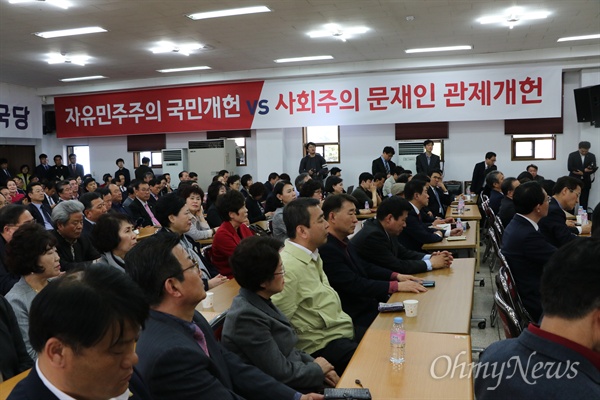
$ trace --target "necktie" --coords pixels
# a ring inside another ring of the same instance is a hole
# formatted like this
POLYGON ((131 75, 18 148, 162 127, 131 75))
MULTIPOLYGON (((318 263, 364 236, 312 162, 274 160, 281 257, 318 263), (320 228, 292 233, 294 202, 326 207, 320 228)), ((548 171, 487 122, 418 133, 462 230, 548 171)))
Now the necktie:
POLYGON ((76 165, 74 164, 72 164, 72 168, 73 172, 76 172, 76 165))
POLYGON ((438 209, 441 214, 443 211, 442 205, 437 191, 435 188, 432 188, 432 190, 437 201, 439 206, 438 209))
POLYGON ((427 161, 428 167, 430 164, 430 159, 431 159, 428 155, 427 157, 427 161))
POLYGON ((386 173, 389 174, 390 172, 389 163, 386 161, 385 163, 386 173))
POLYGON ((198 344, 206 354, 206 355, 210 357, 209 351, 208 350, 205 336, 201 329, 194 323, 192 323, 194 331, 193 336, 196 341, 198 344))
POLYGON ((151 220, 154 226, 160 226, 160 224, 156 219, 151 210, 147 202, 146 204, 145 202, 144 207, 148 214, 151 218, 151 220))
POLYGON ((45 163, 44 168, 46 171, 49 169, 49 166, 46 164, 45 163))

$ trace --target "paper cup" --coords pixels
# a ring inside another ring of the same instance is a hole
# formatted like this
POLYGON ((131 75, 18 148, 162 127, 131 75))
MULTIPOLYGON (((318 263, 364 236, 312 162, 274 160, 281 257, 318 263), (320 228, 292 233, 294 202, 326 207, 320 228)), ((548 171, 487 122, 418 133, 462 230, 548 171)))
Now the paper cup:
POLYGON ((214 303, 214 293, 209 291, 210 292, 206 292, 206 297, 203 301, 202 299, 202 306, 204 309, 208 309, 213 307, 214 303))
POLYGON ((406 300, 403 302, 405 311, 407 317, 415 317, 417 316, 418 304, 418 300, 406 300))

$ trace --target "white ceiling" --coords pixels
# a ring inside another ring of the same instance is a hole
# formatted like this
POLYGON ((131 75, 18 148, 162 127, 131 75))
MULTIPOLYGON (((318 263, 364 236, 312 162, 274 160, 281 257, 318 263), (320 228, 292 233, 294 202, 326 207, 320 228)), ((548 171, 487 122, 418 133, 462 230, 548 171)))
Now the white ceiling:
POLYGON ((533 0, 529 1, 479 0, 419 0, 405 1, 383 0, 165 0, 71 0, 73 7, 63 10, 43 2, 9 4, 7 0, 0 0, 0 82, 36 88, 41 95, 83 91, 213 81, 423 68, 441 66, 496 64, 555 60, 563 64, 600 66, 600 40, 557 43, 558 37, 600 33, 600 0, 533 0), (514 4, 529 10, 545 10, 552 13, 548 19, 522 22, 513 29, 497 25, 481 25, 475 20, 484 15, 501 13, 514 4), (370 32, 345 42, 332 38, 311 39, 305 33, 322 28, 325 23, 336 23, 342 26, 368 26, 370 32), (184 14, 252 5, 267 5, 273 12, 267 13, 193 21, 184 14), (211 46, 212 50, 196 52, 188 57, 176 53, 153 54, 148 50, 161 40, 180 42, 199 42, 211 46), (50 39, 33 36, 34 32, 73 28, 99 25, 109 32, 50 39), (86 67, 66 64, 50 65, 44 61, 49 52, 83 53, 93 57, 86 67), (428 56, 404 53, 407 48, 459 45, 473 45, 472 51, 439 53, 428 56), (324 54, 335 56, 334 60, 292 64, 275 64, 273 59, 324 54), (208 64, 213 70, 164 75, 155 70, 208 64), (102 74, 109 78, 96 82, 61 83, 59 79, 102 74), (414 16, 414 21, 407 21, 406 16, 414 16))

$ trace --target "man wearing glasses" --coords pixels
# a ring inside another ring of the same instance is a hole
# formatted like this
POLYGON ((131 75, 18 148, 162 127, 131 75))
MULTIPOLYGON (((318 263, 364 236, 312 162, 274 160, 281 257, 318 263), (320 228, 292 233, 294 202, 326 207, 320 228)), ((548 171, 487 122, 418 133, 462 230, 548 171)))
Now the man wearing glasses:
POLYGON ((35 220, 25 206, 17 204, 10 204, 0 209, 0 294, 4 296, 8 293, 13 286, 21 277, 9 273, 6 267, 6 244, 11 240, 14 233, 20 226, 29 223, 35 222, 35 220))
POLYGON ((573 210, 581 195, 584 183, 579 179, 567 176, 564 176, 558 179, 553 189, 553 196, 550 201, 548 215, 540 220, 539 224, 540 230, 548 242, 556 247, 560 247, 577 237, 580 234, 590 234, 592 225, 591 223, 581 226, 576 226, 575 221, 566 221, 566 216, 563 210, 568 211, 573 210))

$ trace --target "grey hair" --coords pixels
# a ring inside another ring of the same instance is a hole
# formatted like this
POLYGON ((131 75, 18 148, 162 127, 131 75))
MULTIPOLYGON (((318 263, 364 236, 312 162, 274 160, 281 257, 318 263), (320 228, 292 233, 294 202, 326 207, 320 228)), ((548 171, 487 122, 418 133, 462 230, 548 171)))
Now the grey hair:
POLYGON ((76 213, 83 213, 84 209, 84 205, 76 200, 70 200, 66 201, 63 201, 57 204, 54 208, 52 212, 52 221, 55 227, 57 223, 65 224, 69 221, 71 214, 76 213))

